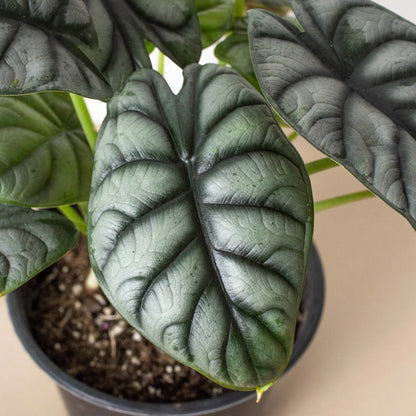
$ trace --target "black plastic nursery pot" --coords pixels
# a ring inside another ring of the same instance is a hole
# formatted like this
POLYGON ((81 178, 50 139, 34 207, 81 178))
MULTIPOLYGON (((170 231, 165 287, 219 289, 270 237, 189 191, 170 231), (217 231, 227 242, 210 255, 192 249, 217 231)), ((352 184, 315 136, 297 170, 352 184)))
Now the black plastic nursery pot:
MULTIPOLYGON (((218 416, 265 416, 264 404, 272 397, 273 391, 265 393, 260 404, 256 404, 256 393, 234 391, 225 393, 215 398, 178 403, 169 403, 164 404, 139 402, 117 398, 90 387, 68 375, 55 364, 40 348, 30 330, 28 316, 30 305, 30 298, 27 285, 7 296, 9 312, 16 333, 24 347, 36 363, 57 383, 68 412, 69 416, 119 416, 123 415, 146 416, 154 415, 165 416, 175 415, 190 416, 201 416, 205 415, 218 416)), ((302 300, 303 308, 303 318, 297 329, 297 334, 292 356, 286 371, 294 365, 308 347, 317 329, 323 307, 324 291, 324 283, 321 262, 316 249, 313 245, 307 270, 306 282, 302 300)))

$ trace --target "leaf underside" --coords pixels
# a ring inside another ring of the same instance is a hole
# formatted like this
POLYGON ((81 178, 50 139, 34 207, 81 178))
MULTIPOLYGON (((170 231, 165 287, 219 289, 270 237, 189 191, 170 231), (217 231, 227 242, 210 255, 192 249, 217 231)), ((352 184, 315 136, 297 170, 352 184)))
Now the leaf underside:
POLYGON ((87 201, 89 197, 93 157, 68 94, 47 92, 20 96, 0 97, 0 201, 12 204, 41 207, 53 207, 87 201))
POLYGON ((74 225, 60 214, 48 211, 36 211, 26 208, 0 204, 0 297, 16 289, 45 268, 55 262, 64 254, 75 246, 78 238, 78 232, 74 225))
POLYGON ((408 219, 411 225, 416 226, 416 26, 371 1, 359 0, 305 0, 293 2, 295 13, 306 32, 301 32, 293 25, 267 12, 258 10, 249 13, 249 30, 252 59, 259 83, 267 98, 282 118, 316 147, 345 167, 365 185, 408 219))
POLYGON ((176 97, 160 75, 150 70, 134 74, 123 91, 109 103, 109 112, 99 135, 89 208, 89 244, 91 260, 100 284, 111 301, 123 316, 146 337, 176 359, 196 369, 221 384, 235 389, 251 389, 275 380, 285 368, 291 353, 295 327, 312 233, 312 201, 309 182, 300 158, 284 136, 261 95, 234 71, 217 65, 193 66, 184 69, 185 85, 176 97))
POLYGON ((201 49, 199 25, 193 0, 176 0, 167 2, 163 0, 74 0, 65 1, 55 0, 43 2, 31 0, 18 2, 0 1, 0 94, 17 94, 49 90, 68 91, 92 98, 107 99, 113 95, 113 91, 121 88, 134 70, 151 66, 145 44, 145 38, 158 47, 175 62, 182 66, 198 61, 201 49))

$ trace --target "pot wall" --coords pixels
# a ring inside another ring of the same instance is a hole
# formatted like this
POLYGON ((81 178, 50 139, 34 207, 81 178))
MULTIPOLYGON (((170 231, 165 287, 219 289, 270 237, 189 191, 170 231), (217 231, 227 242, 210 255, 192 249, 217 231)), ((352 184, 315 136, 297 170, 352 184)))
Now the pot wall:
POLYGON ((256 404, 255 394, 241 394, 236 397, 225 401, 224 404, 227 408, 218 407, 217 402, 217 409, 212 409, 209 399, 206 404, 200 403, 190 406, 195 409, 184 410, 180 404, 173 408, 174 405, 159 405, 156 409, 154 405, 150 405, 148 409, 135 410, 126 408, 125 411, 121 411, 118 405, 118 411, 112 408, 113 404, 109 402, 95 405, 94 403, 82 401, 71 393, 64 389, 59 388, 63 400, 70 416, 123 416, 130 415, 135 416, 166 415, 187 415, 234 416, 267 416, 264 412, 264 402, 260 405, 256 404), (231 402, 232 406, 228 406, 231 402))

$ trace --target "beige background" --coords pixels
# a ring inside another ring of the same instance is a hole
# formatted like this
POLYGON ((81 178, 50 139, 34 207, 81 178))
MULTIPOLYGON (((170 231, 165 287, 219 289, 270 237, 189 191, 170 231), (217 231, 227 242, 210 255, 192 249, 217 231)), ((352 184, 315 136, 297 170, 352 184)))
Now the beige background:
MULTIPOLYGON (((270 416, 367 416, 416 415, 416 323, 416 234, 408 222, 376 198, 316 214, 315 241, 322 256, 326 279, 326 302, 322 321, 313 343, 298 364, 282 379, 272 393, 273 399, 269 411, 270 416)), ((0 301, 0 416, 64 416, 65 412, 53 383, 33 364, 16 339, 7 316, 5 298, 0 301)), ((340 167, 327 172, 313 175, 313 187, 316 200, 361 189, 361 185, 340 167)), ((416 7, 411 0, 380 0, 382 4, 392 8, 410 20, 416 21, 416 7)), ((306 160, 321 158, 318 153, 299 140, 298 146, 306 160)))

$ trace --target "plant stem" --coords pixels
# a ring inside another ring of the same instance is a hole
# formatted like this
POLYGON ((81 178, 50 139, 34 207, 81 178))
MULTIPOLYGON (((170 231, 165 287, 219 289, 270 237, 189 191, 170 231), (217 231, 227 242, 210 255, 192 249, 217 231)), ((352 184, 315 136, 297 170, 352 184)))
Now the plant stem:
POLYGON ((158 71, 163 77, 164 73, 164 60, 165 54, 164 56, 163 52, 159 51, 158 62, 158 71))
POLYGON ((58 208, 69 220, 73 222, 80 232, 85 235, 87 234, 87 228, 86 224, 84 220, 72 206, 68 205, 63 205, 58 207, 58 208))
POLYGON ((328 158, 322 158, 324 159, 317 160, 306 164, 306 168, 309 175, 316 173, 335 167, 339 166, 337 163, 328 158))
POLYGON ((316 212, 331 208, 345 204, 362 200, 376 196, 372 192, 365 190, 367 191, 362 191, 341 196, 336 197, 321 201, 319 201, 314 204, 314 208, 315 212, 316 212))
POLYGON ((82 127, 86 136, 87 140, 92 151, 94 151, 97 135, 91 118, 84 100, 81 96, 74 94, 70 93, 70 96, 79 119, 82 127))
POLYGON ((234 13, 235 17, 243 17, 245 14, 245 0, 235 0, 235 6, 234 13))
POLYGON ((293 132, 288 136, 287 137, 289 141, 293 141, 294 139, 298 137, 298 133, 295 131, 293 132))

